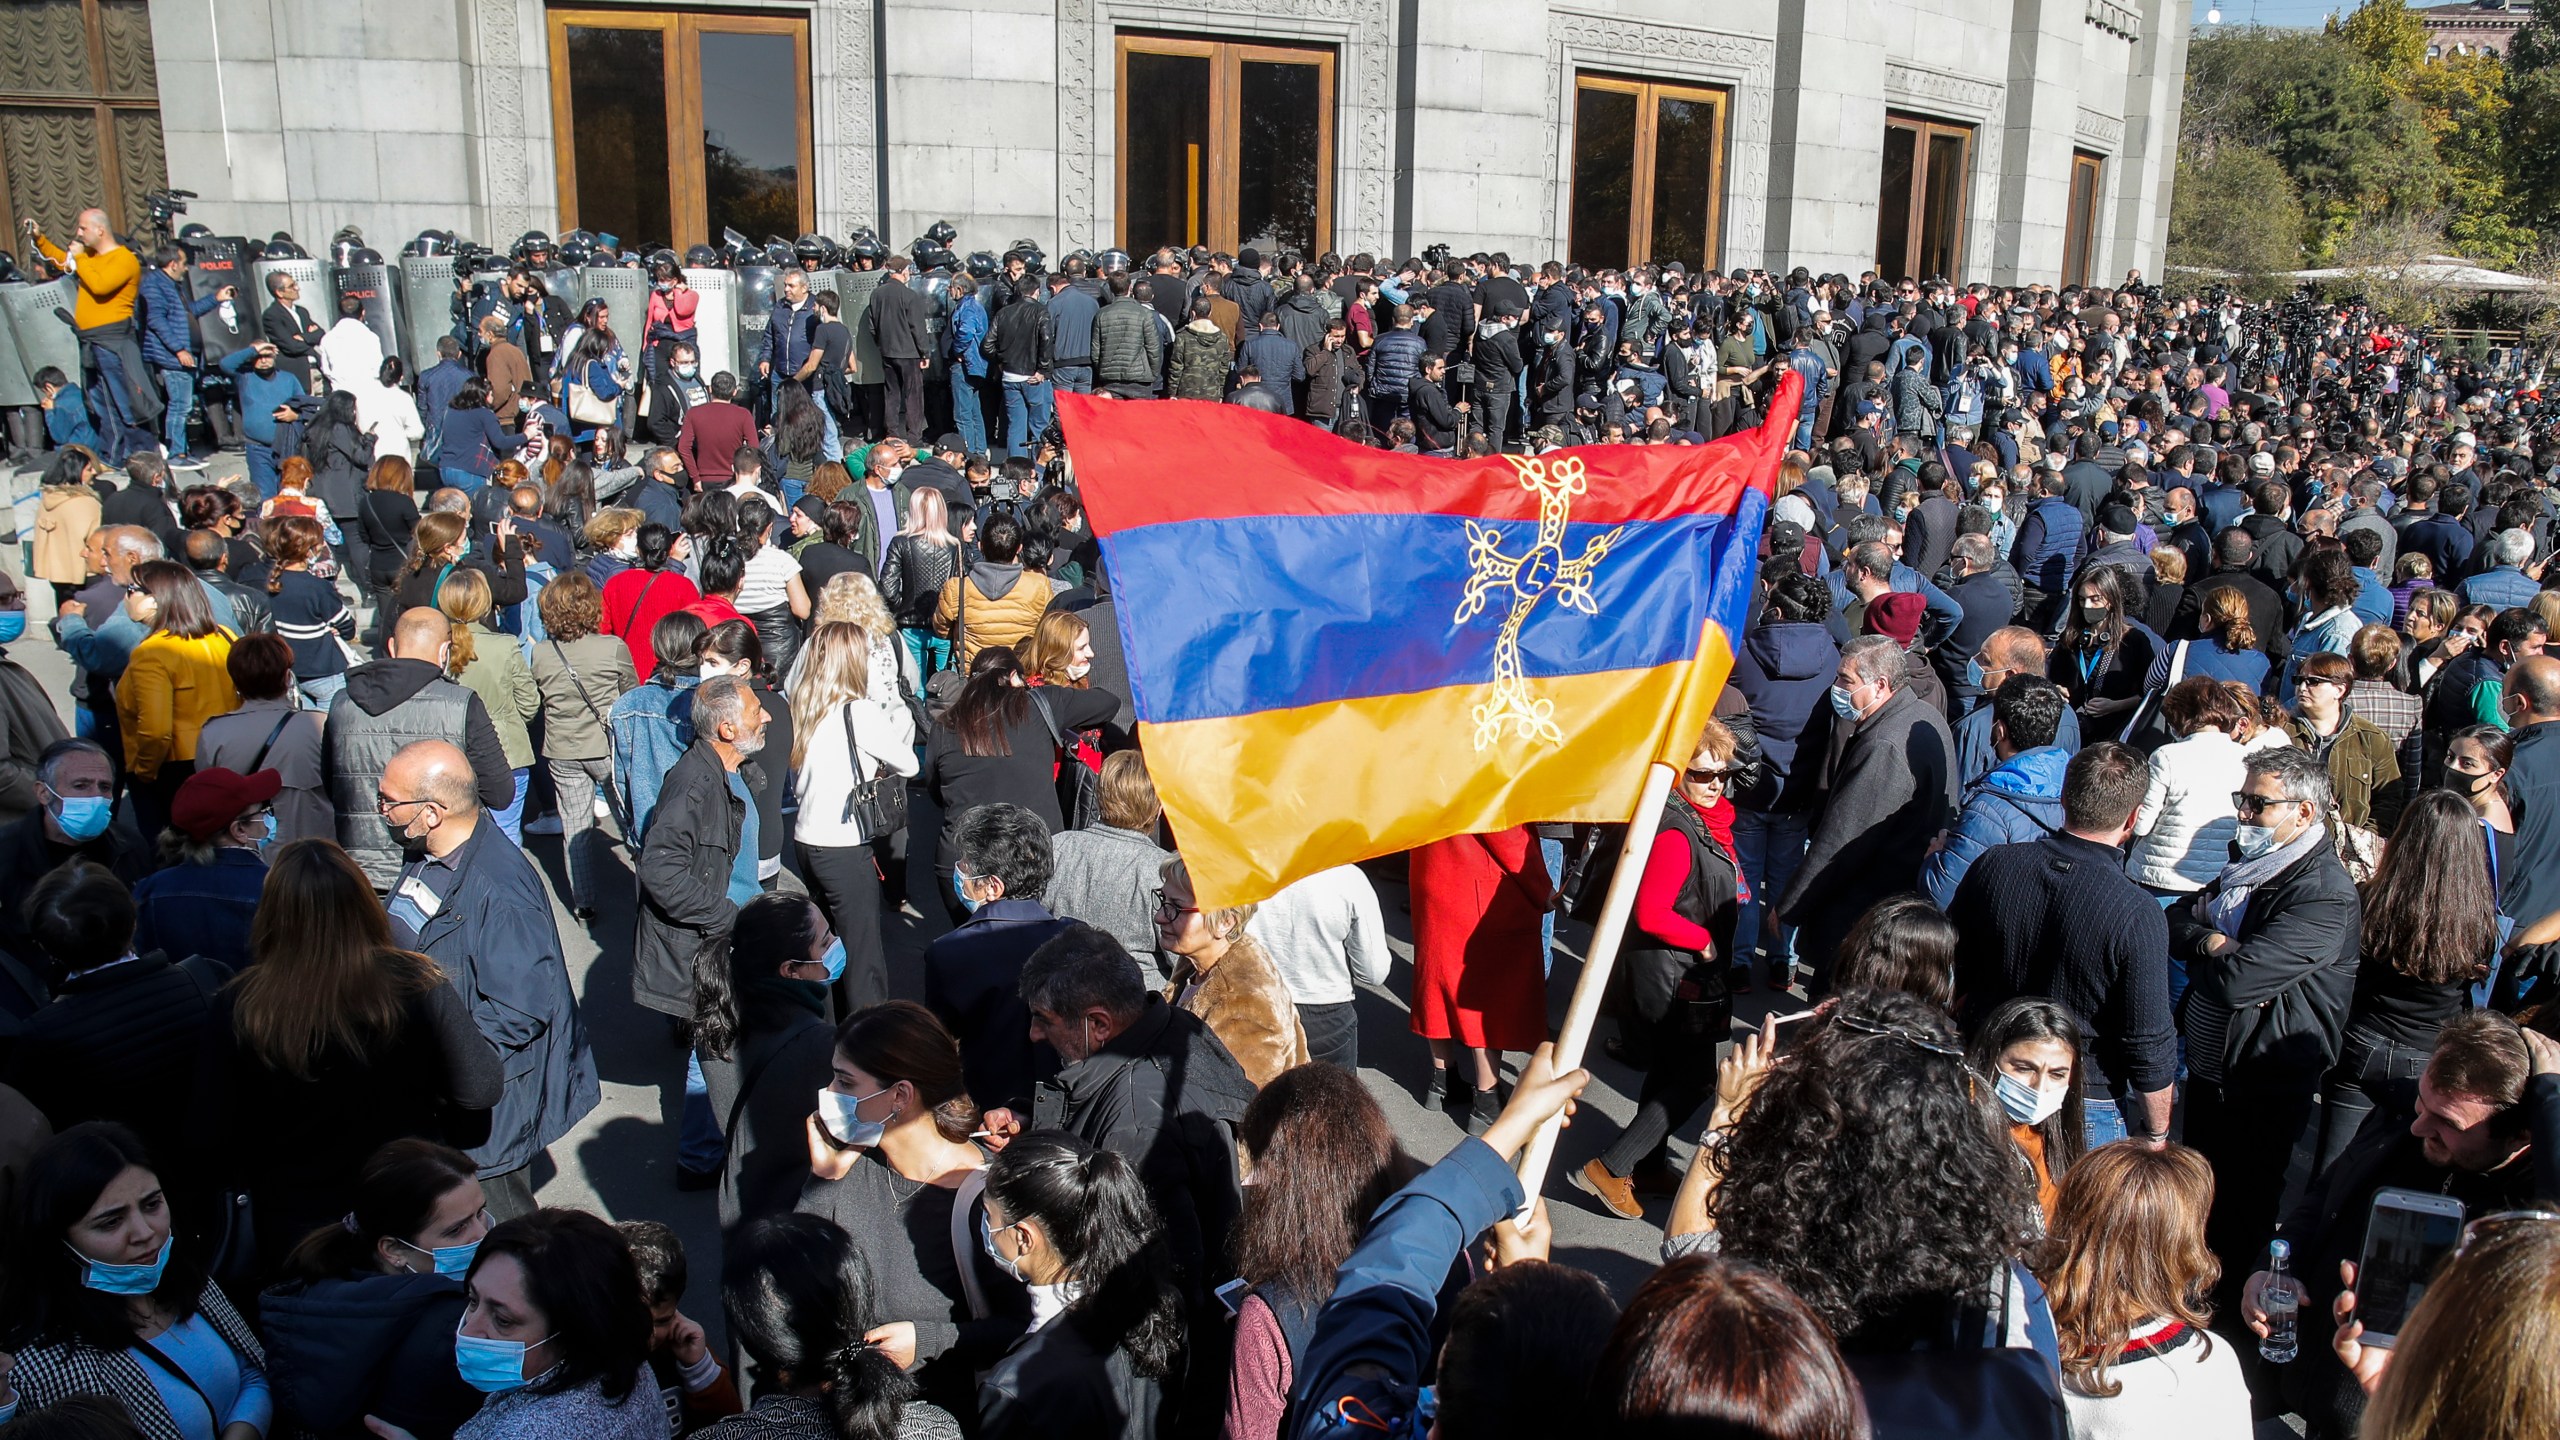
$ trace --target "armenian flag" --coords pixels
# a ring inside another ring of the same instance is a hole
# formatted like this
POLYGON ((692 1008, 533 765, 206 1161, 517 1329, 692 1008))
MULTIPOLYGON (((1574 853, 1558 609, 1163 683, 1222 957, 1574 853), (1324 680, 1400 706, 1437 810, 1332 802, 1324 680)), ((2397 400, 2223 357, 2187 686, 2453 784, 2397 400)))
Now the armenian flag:
POLYGON ((1801 379, 1789 373, 1760 428, 1702 446, 1592 446, 1456 462, 1356 446, 1303 422, 1238 406, 1184 401, 1137 404, 1070 393, 1057 397, 1081 496, 1105 557, 1145 756, 1204 905, 1264 900, 1295 879, 1343 863, 1533 821, 1627 821, 1650 763, 1686 764, 1730 667, 1751 594, 1762 524, 1801 399, 1801 379))

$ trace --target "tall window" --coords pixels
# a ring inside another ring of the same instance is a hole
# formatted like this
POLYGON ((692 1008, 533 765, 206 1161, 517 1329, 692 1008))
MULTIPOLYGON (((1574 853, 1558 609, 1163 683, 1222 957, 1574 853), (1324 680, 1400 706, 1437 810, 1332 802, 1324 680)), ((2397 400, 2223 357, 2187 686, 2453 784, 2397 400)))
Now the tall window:
POLYGON ((2104 160, 2100 156, 2075 150, 2068 204, 2061 283, 2066 287, 2087 285, 2094 266, 2104 160))
POLYGON ((1877 268, 1887 278, 1960 278, 1973 127, 1897 114, 1887 115, 1877 243, 1877 268))
POLYGON ((735 229, 753 241, 798 235, 814 228, 808 23, 801 17, 682 14, 670 12, 552 10, 548 18, 561 226, 614 234, 628 246, 666 241, 678 248, 716 241, 722 229, 735 229))
POLYGON ((106 210, 112 229, 136 237, 150 219, 141 196, 167 183, 152 34, 145 0, 12 0, 0 14, 7 41, 0 44, 0 216, 32 216, 57 240, 66 244, 78 211, 93 206, 106 210))
POLYGON ((1204 245, 1230 252, 1245 246, 1313 255, 1331 246, 1335 54, 1330 50, 1124 34, 1118 38, 1118 212, 1120 246, 1138 256, 1163 245, 1204 245))
POLYGON ((1728 94, 1724 91, 1601 76, 1577 75, 1569 249, 1573 263, 1587 267, 1619 267, 1679 260, 1694 270, 1718 264, 1728 94))

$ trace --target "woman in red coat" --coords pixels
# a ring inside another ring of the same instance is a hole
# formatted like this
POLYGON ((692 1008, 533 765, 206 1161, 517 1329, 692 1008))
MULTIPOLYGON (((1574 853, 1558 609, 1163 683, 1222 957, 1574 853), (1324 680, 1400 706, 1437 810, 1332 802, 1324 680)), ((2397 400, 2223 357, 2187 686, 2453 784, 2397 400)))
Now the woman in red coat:
POLYGON ((1531 1051, 1548 1039, 1546 987, 1542 969, 1541 921, 1555 893, 1536 840, 1525 826, 1492 834, 1459 836, 1418 848, 1409 855, 1415 938, 1415 991, 1411 1004, 1412 1029, 1430 1042, 1443 1111, 1472 1132, 1481 1132, 1500 1111, 1492 1051, 1531 1051), (1456 1063, 1456 1051, 1466 1048, 1466 1069, 1456 1063))

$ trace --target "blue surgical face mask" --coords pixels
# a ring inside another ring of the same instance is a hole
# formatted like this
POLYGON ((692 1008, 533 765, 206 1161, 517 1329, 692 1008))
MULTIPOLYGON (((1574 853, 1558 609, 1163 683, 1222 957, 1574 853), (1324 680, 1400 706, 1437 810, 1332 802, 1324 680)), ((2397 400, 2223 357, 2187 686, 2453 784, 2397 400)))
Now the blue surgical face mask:
POLYGON ((276 838, 277 830, 277 818, 271 811, 263 816, 263 833, 256 844, 262 850, 270 846, 276 838))
POLYGON ((139 1264, 111 1264, 95 1260, 74 1250, 83 1267, 82 1283, 86 1288, 106 1294, 125 1296, 148 1295, 157 1289, 171 1253, 174 1237, 165 1240, 153 1260, 139 1264))
POLYGON ((1830 703, 1836 714, 1843 719, 1854 720, 1858 718, 1858 710, 1849 689, 1834 685, 1829 692, 1830 703))
POLYGON ((0 645, 22 638, 26 627, 26 612, 23 608, 0 611, 0 645))
POLYGON ((825 967, 825 981, 831 985, 842 977, 846 966, 846 949, 841 936, 834 938, 821 960, 825 967))
POLYGON ((103 834, 112 822, 113 799, 109 797, 93 796, 58 796, 55 818, 63 832, 77 842, 91 840, 103 834))
POLYGON ((968 893, 964 873, 955 869, 952 875, 952 884, 955 895, 963 906, 970 912, 974 912, 983 904, 968 893))
POLYGON ((1027 1279, 1018 1261, 1003 1254, 995 1244, 990 1220, 982 1210, 977 1220, 983 1248, 999 1267, 1016 1280, 1027 1279))
POLYGON ((856 1107, 889 1092, 890 1086, 869 1095, 853 1096, 829 1088, 818 1091, 818 1117, 826 1131, 844 1145, 857 1148, 870 1148, 878 1145, 890 1120, 896 1118, 895 1114, 878 1121, 864 1121, 858 1115, 856 1107))
POLYGON ((404 1240, 397 1242, 406 1248, 431 1257, 435 1275, 460 1279, 468 1273, 481 1243, 477 1240, 462 1245, 428 1248, 404 1240))
POLYGON ((2236 826, 2235 843, 2242 858, 2255 858, 2265 854, 2275 846, 2276 831, 2272 827, 2243 824, 2236 826))
POLYGON ((523 1371, 526 1353, 535 1345, 546 1343, 548 1339, 531 1343, 483 1338, 462 1333, 458 1326, 455 1337, 457 1371, 464 1381, 482 1392, 495 1395, 520 1388, 526 1383, 523 1371))

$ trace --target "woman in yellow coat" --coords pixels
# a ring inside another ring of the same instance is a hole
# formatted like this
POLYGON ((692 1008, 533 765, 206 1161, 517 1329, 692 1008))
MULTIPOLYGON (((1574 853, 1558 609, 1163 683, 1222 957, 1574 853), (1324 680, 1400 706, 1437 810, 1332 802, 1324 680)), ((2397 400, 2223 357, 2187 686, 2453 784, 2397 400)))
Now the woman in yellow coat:
POLYGON ((156 559, 136 566, 131 577, 138 590, 125 601, 128 614, 151 629, 135 647, 116 689, 116 702, 137 816, 147 836, 156 837, 168 825, 169 807, 179 786, 192 773, 200 734, 206 721, 237 708, 239 700, 226 664, 235 635, 215 623, 205 589, 185 564, 156 559))

